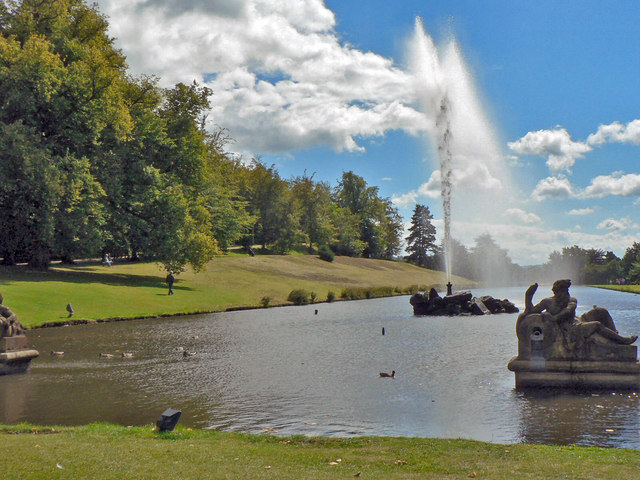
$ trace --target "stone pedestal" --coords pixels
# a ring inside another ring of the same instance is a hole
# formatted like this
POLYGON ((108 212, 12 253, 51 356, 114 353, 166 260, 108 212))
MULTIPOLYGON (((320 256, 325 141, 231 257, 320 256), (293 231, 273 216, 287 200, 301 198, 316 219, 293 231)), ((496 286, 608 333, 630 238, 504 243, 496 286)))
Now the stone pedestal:
POLYGON ((39 355, 39 351, 27 347, 27 339, 25 335, 18 335, 16 336, 0 338, 0 375, 19 373, 27 371, 29 367, 31 360, 39 355))
POLYGON ((582 389, 637 389, 640 385, 640 363, 636 361, 581 361, 559 360, 546 360, 542 358, 533 358, 526 360, 520 360, 515 356, 508 364, 508 369, 514 372, 516 388, 527 388, 556 387, 582 389))

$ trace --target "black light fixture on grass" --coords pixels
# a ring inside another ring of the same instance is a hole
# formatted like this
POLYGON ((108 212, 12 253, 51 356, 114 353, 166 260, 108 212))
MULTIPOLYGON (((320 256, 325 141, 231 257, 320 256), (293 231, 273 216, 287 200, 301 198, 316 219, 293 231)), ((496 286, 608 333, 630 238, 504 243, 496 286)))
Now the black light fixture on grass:
POLYGON ((182 412, 171 408, 167 408, 161 415, 156 424, 159 432, 171 431, 174 429, 180 418, 182 412))

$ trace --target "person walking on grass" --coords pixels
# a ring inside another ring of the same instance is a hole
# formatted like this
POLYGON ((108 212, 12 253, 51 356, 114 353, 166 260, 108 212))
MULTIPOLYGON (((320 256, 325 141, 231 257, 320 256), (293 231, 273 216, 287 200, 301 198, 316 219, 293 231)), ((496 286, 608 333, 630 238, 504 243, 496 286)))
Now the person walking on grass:
POLYGON ((167 282, 169 288, 168 295, 173 295, 174 293, 172 288, 175 280, 175 278, 173 274, 173 271, 170 271, 166 278, 166 284, 167 282))

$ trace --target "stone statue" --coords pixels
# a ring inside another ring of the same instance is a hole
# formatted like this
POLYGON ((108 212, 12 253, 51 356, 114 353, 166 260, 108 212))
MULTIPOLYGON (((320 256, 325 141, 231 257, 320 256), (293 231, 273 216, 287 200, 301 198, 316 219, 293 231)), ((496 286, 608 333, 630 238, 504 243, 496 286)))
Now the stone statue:
POLYGON ((601 307, 595 307, 580 317, 576 317, 577 300, 569 294, 569 288, 572 280, 566 279, 554 282, 552 289, 554 295, 544 299, 534 306, 531 300, 538 287, 537 283, 529 287, 525 294, 525 310, 518 318, 519 322, 531 314, 541 314, 543 321, 552 322, 557 324, 568 348, 574 348, 583 343, 596 332, 614 343, 626 345, 631 344, 639 337, 635 335, 628 337, 619 335, 612 318, 607 310, 601 307))
POLYGON ((27 346, 27 339, 24 333, 24 328, 18 320, 17 315, 2 303, 4 299, 0 293, 0 375, 20 373, 27 371, 29 367, 31 360, 39 355, 38 351, 27 346))
POLYGON ((4 305, 3 304, 3 298, 1 293, 0 296, 0 338, 17 336, 24 334, 24 328, 18 320, 17 315, 4 305))
POLYGON ((516 387, 544 387, 548 386, 590 388, 618 387, 635 388, 640 385, 640 364, 637 360, 637 347, 632 345, 638 337, 620 335, 610 314, 605 308, 596 307, 580 316, 576 316, 577 300, 569 294, 570 279, 555 281, 552 288, 553 295, 534 305, 532 300, 539 284, 532 284, 525 293, 525 310, 517 317, 516 332, 518 340, 518 355, 509 362, 508 368, 516 373, 516 387))

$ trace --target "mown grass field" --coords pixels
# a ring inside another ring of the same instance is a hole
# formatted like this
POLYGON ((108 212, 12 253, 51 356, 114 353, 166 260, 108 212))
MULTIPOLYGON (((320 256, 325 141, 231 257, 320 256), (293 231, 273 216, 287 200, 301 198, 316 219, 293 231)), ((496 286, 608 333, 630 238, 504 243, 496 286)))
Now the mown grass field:
MULTIPOLYGON (((231 254, 214 259, 205 271, 197 273, 190 271, 178 275, 174 287, 175 295, 168 297, 164 279, 167 274, 154 263, 116 263, 110 268, 95 262, 68 266, 55 265, 46 272, 29 270, 23 267, 0 267, 0 292, 4 297, 4 303, 17 313, 24 326, 31 327, 50 322, 63 322, 67 320, 66 304, 71 303, 75 311, 73 319, 97 320, 111 318, 126 318, 217 311, 233 308, 258 307, 265 296, 270 298, 270 305, 288 304, 287 297, 291 290, 299 288, 315 292, 319 301, 325 301, 329 291, 333 291, 339 300, 342 289, 349 287, 374 287, 385 286, 405 289, 413 285, 442 286, 446 281, 443 272, 437 272, 398 262, 337 256, 331 264, 311 255, 259 255, 254 257, 238 254, 231 254)), ((456 287, 464 286, 463 280, 457 279, 456 287)))
POLYGON ((627 284, 625 285, 594 285, 594 287, 630 293, 640 294, 640 285, 631 285, 627 284))
POLYGON ((130 428, 103 424, 77 427, 35 427, 24 425, 0 427, 0 440, 4 453, 0 462, 0 477, 6 480, 55 479, 73 478, 108 479, 320 479, 352 478, 373 479, 584 479, 636 479, 640 470, 640 452, 626 449, 607 449, 591 447, 529 445, 525 444, 503 445, 475 441, 420 438, 368 437, 334 439, 241 434, 179 428, 175 431, 161 434, 152 430, 152 426, 130 428))

